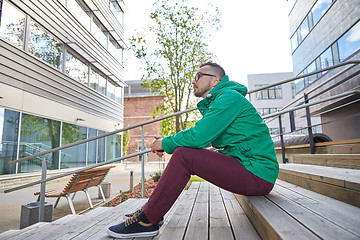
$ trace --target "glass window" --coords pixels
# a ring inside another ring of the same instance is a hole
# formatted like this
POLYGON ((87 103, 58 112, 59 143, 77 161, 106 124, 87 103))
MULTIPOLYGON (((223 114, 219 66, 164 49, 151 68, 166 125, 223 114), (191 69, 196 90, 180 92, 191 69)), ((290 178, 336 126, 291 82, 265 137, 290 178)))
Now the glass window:
POLYGON ((113 83, 109 81, 107 83, 107 96, 112 99, 115 100, 115 87, 113 83))
POLYGON ((90 74, 90 87, 93 89, 98 91, 99 83, 99 74, 92 68, 91 67, 90 74))
POLYGON ((39 58, 50 64, 58 69, 62 70, 62 60, 63 56, 62 47, 63 44, 47 31, 43 27, 34 21, 32 19, 30 22, 29 46, 29 52, 39 58))
MULTIPOLYGON (((306 86, 309 85, 317 79, 317 75, 315 74, 313 75, 312 75, 306 78, 305 83, 306 81, 306 86)), ((314 60, 307 68, 307 73, 310 73, 316 71, 316 63, 314 60)))
POLYGON ((17 145, 18 139, 19 125, 20 113, 2 108, 0 108, 0 175, 9 174, 16 174, 16 164, 9 166, 8 162, 15 160, 17 157, 17 145))
POLYGON ((94 16, 93 17, 93 21, 91 27, 91 32, 94 37, 99 41, 100 41, 101 25, 99 20, 94 16))
POLYGON ((82 83, 87 85, 88 83, 88 65, 77 57, 72 52, 68 51, 66 55, 66 73, 72 78, 82 83))
POLYGON ((321 69, 327 68, 333 66, 333 60, 331 48, 330 46, 327 50, 320 55, 320 61, 321 69))
POLYGON ((107 49, 108 37, 108 33, 106 29, 104 28, 101 29, 100 38, 100 43, 101 43, 103 47, 107 49))
POLYGON ((108 50, 113 57, 116 57, 116 53, 117 43, 114 38, 110 36, 109 38, 108 49, 108 50))
MULTIPOLYGON (((86 165, 86 143, 84 143, 79 145, 68 148, 62 150, 61 161, 61 169, 70 168, 81 167, 86 165)), ((76 142, 85 139, 87 135, 87 131, 86 127, 83 127, 67 123, 63 123, 62 128, 62 146, 76 142)))
POLYGON ((107 137, 106 138, 106 160, 111 160, 116 158, 121 157, 121 135, 115 134, 107 137))
POLYGON ((100 74, 99 75, 99 86, 98 91, 103 94, 106 95, 106 82, 107 82, 105 77, 100 74))
MULTIPOLYGON (((298 93, 303 89, 304 89, 305 85, 304 84, 304 78, 299 78, 301 79, 298 79, 294 81, 295 85, 295 91, 296 95, 298 93)), ((303 75, 303 72, 299 74, 300 76, 303 75)))
POLYGON ((67 7, 68 9, 79 22, 88 30, 90 29, 90 15, 89 17, 90 12, 87 6, 80 0, 67 0, 67 7))
POLYGON ((118 62, 122 64, 123 62, 123 47, 121 47, 118 43, 116 49, 116 54, 115 58, 116 58, 118 62))
MULTIPOLYGON (((31 115, 26 114, 22 114, 21 126, 21 130, 19 150, 19 158, 20 158, 36 154, 54 148, 59 147, 60 143, 60 122, 53 120, 31 115)), ((19 172, 25 172, 40 171, 42 164, 42 156, 19 163, 19 172)), ((52 170, 59 169, 59 156, 58 152, 45 155, 44 156, 47 162, 47 168, 52 170)))
POLYGON ((0 36, 8 41, 13 44, 20 48, 23 48, 24 41, 25 21, 25 14, 24 14, 6 1, 4 1, 3 4, 1 12, 0 31, 0 36))
POLYGON ((325 13, 330 6, 331 6, 332 2, 332 0, 318 0, 314 6, 313 7, 311 11, 312 11, 313 21, 314 27, 320 19, 325 13))
POLYGON ((298 44, 297 31, 296 31, 291 38, 291 47, 293 53, 298 46, 298 44))
POLYGON ((124 14, 122 10, 117 2, 117 0, 110 0, 110 4, 109 5, 110 9, 113 13, 116 18, 120 23, 121 24, 123 24, 123 18, 124 14))
MULTIPOLYGON (((280 85, 281 86, 277 86, 266 89, 256 92, 256 99, 260 100, 273 99, 281 99, 282 97, 282 86, 280 85)), ((265 86, 267 85, 255 85, 255 89, 265 86)))
POLYGON ((343 61, 351 55, 360 49, 360 21, 355 25, 341 37, 338 41, 338 46, 339 52, 340 62, 343 61))
POLYGON ((307 18, 307 16, 301 24, 300 27, 300 34, 301 40, 302 42, 307 35, 308 35, 309 31, 309 27, 307 18))
POLYGON ((122 103, 122 89, 124 88, 120 87, 116 87, 115 90, 115 101, 119 103, 122 103))
MULTIPOLYGON (((88 142, 88 158, 87 160, 88 164, 94 164, 96 163, 97 145, 97 140, 93 140, 93 141, 88 142)), ((96 129, 88 128, 88 138, 96 137, 97 135, 97 131, 96 129)))
MULTIPOLYGON (((101 138, 99 138, 98 141, 98 150, 97 159, 97 163, 104 162, 105 160, 105 137, 101 138)), ((98 130, 98 135, 102 135, 105 134, 105 131, 98 130)))

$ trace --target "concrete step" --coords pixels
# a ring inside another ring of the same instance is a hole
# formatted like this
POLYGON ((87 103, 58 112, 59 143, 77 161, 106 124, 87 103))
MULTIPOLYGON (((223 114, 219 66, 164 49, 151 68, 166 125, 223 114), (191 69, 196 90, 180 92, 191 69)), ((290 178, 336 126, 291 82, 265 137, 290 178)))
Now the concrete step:
POLYGON ((280 168, 279 179, 299 186, 310 190, 330 197, 353 205, 359 207, 360 207, 360 170, 354 169, 347 169, 322 166, 299 164, 280 164, 280 168))
POLYGON ((235 195, 251 222, 262 239, 322 239, 360 239, 360 208, 345 203, 285 182, 278 179, 272 192, 266 196, 251 196, 235 195))
POLYGON ((317 165, 324 166, 341 168, 354 169, 360 169, 360 154, 298 154, 293 156, 293 163, 302 164, 317 165))

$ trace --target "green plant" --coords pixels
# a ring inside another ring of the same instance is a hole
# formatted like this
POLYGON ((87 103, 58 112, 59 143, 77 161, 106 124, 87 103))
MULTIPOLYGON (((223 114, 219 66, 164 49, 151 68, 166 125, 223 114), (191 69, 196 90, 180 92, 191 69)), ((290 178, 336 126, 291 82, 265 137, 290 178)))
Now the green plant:
POLYGON ((150 175, 154 181, 154 182, 158 182, 162 174, 162 171, 160 170, 156 172, 155 171, 154 175, 150 175))

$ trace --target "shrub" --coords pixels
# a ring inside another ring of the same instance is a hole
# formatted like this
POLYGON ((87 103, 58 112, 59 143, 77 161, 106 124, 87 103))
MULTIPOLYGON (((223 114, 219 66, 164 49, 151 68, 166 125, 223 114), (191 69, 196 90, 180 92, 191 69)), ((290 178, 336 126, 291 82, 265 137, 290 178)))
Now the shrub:
POLYGON ((154 175, 150 175, 154 181, 154 182, 158 182, 162 174, 162 171, 160 170, 156 172, 155 171, 154 175))

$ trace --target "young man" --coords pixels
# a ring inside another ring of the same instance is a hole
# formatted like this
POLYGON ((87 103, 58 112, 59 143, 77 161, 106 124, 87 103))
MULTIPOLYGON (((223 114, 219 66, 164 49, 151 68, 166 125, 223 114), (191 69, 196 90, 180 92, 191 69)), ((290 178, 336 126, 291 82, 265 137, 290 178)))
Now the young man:
POLYGON ((158 224, 166 213, 171 207, 184 188, 190 177, 194 174, 226 190, 243 195, 266 195, 271 191, 278 175, 279 169, 273 142, 270 136, 269 131, 263 120, 252 105, 245 97, 247 90, 245 86, 235 82, 231 82, 222 67, 215 63, 208 62, 201 65, 192 83, 195 96, 204 98, 198 104, 198 109, 203 116, 194 127, 182 131, 174 135, 163 138, 156 138, 151 147, 152 152, 162 157, 164 151, 172 156, 154 191, 145 205, 134 213, 128 215, 129 219, 122 223, 108 228, 108 234, 113 237, 119 238, 147 236, 153 236, 158 234, 158 224), (210 144, 216 148, 220 149, 219 152, 205 149, 210 144))

